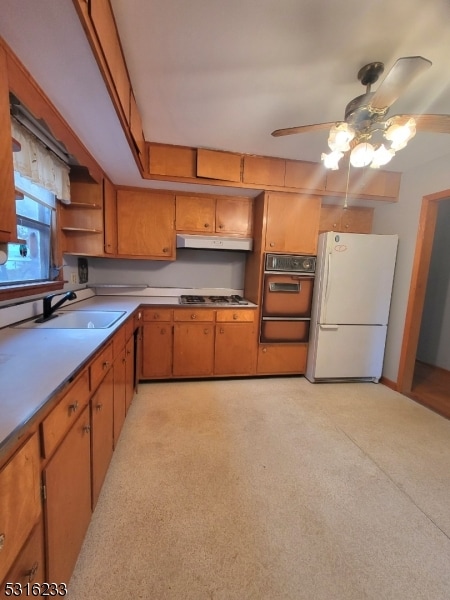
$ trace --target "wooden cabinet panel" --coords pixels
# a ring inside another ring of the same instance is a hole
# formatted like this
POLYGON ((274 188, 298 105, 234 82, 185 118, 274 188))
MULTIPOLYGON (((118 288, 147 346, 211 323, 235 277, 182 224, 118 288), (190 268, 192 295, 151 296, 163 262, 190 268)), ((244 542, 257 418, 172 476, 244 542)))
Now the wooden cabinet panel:
MULTIPOLYGON (((401 173, 363 168, 351 171, 350 173, 348 190, 350 194, 355 195, 373 196, 381 199, 386 198, 390 200, 397 199, 399 193, 401 173)), ((326 181, 326 190, 345 193, 347 186, 347 173, 346 168, 334 171, 328 171, 326 181)))
POLYGON ((104 223, 104 250, 106 254, 116 254, 118 250, 117 247, 117 218, 116 195, 116 190, 112 183, 106 178, 104 180, 104 207, 103 211, 104 223))
POLYGON ((76 562, 91 516, 91 481, 90 458, 90 430, 89 407, 86 406, 69 432, 45 468, 43 474, 46 491, 45 513, 46 517, 47 543, 47 568, 48 582, 68 582, 76 562))
POLYGON ((206 322, 200 323, 187 323, 179 322, 174 324, 174 343, 173 366, 173 374, 175 377, 180 376, 208 376, 213 374, 214 358, 214 324, 206 322))
POLYGON ((111 367, 113 363, 113 347, 112 343, 110 343, 95 357, 90 366, 90 390, 94 392, 108 371, 111 367))
POLYGON ((142 350, 143 357, 141 371, 142 378, 169 378, 172 374, 173 344, 173 325, 169 322, 159 321, 152 323, 145 323, 143 327, 142 350))
POLYGON ((126 411, 128 412, 134 396, 135 390, 135 358, 134 335, 128 339, 126 344, 125 351, 125 391, 126 411))
POLYGON ((143 191, 131 191, 118 189, 117 195, 118 254, 158 259, 175 260, 175 195, 143 191))
POLYGON ((320 164, 309 162, 286 160, 285 186, 294 188, 314 190, 324 190, 326 181, 326 170, 320 164))
POLYGON ((252 199, 248 198, 217 197, 216 202, 216 232, 226 234, 248 236, 252 235, 252 212, 253 204, 252 199))
POLYGON ((157 321, 164 321, 164 322, 172 320, 172 310, 165 308, 154 308, 156 309, 145 308, 143 311, 143 321, 145 322, 150 321, 148 322, 157 321))
POLYGON ((199 196, 182 196, 180 195, 176 197, 176 215, 175 222, 177 231, 182 231, 196 233, 208 233, 215 232, 216 224, 216 202, 214 198, 199 196))
POLYGON ((212 150, 198 148, 197 153, 197 177, 214 179, 226 181, 241 182, 242 155, 234 153, 212 150))
POLYGON ((5 242, 13 240, 17 238, 15 197, 13 167, 11 132, 11 123, 9 101, 9 88, 7 76, 7 71, 6 54, 3 48, 0 46, 0 152, 1 173, 0 178, 0 242, 5 242))
POLYGON ((149 153, 149 171, 150 175, 174 176, 175 177, 196 178, 197 150, 194 148, 161 144, 148 143, 149 153))
POLYGON ((91 399, 91 417, 92 483, 92 508, 95 508, 113 452, 113 388, 114 384, 113 371, 111 368, 91 399))
POLYGON ((218 310, 216 314, 216 321, 219 322, 254 322, 255 318, 255 311, 251 309, 224 309, 222 310, 218 310))
POLYGON ((283 159, 255 156, 250 156, 244 156, 243 182, 249 184, 257 184, 271 186, 285 186, 285 160, 283 159))
POLYGON ((0 582, 3 581, 37 521, 41 513, 40 461, 38 435, 34 434, 14 455, 10 460, 0 471, 0 582))
POLYGON ((265 242, 265 250, 271 252, 283 252, 305 254, 316 254, 320 215, 320 197, 307 196, 285 193, 276 193, 270 192, 268 196, 267 219, 265 242))
POLYGON ((321 208, 319 229, 321 232, 328 231, 332 231, 354 233, 371 233, 373 217, 373 208, 361 207, 344 208, 336 205, 323 205, 321 208))
POLYGON ((307 344, 280 344, 272 345, 268 344, 259 346, 258 353, 257 374, 302 374, 306 371, 307 348, 307 344))
POLYGON ((115 449, 118 442, 123 425, 125 421, 126 413, 126 364, 125 347, 123 346, 120 352, 115 357, 113 368, 114 387, 113 396, 113 445, 115 449))
POLYGON ((57 405, 41 424, 43 453, 45 458, 50 457, 67 432, 73 425, 83 408, 88 404, 89 398, 89 374, 87 369, 80 374, 57 405))
POLYGON ((215 347, 214 370, 214 375, 249 375, 255 372, 256 343, 254 323, 227 323, 216 324, 215 337, 215 347))
POLYGON ((178 308, 174 310, 174 321, 186 321, 188 322, 193 321, 210 322, 214 321, 214 309, 197 309, 190 307, 192 308, 178 308))
MULTIPOLYGON (((22 587, 22 592, 27 584, 42 583, 46 581, 45 574, 44 541, 43 523, 41 518, 36 526, 33 530, 21 551, 13 566, 5 578, 5 583, 19 583, 22 587)), ((3 600, 12 596, 6 595, 4 585, 0 585, 0 599, 3 600)), ((26 595, 32 596, 31 593, 26 595)))

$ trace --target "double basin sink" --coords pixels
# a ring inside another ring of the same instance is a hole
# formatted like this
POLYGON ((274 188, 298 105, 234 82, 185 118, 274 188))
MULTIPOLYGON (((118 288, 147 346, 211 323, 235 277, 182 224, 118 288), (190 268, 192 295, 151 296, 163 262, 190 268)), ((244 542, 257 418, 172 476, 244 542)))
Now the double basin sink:
POLYGON ((124 315, 125 311, 82 310, 72 311, 68 310, 56 311, 51 318, 43 322, 39 322, 36 320, 30 320, 16 325, 17 328, 34 328, 67 329, 105 329, 110 327, 124 315))

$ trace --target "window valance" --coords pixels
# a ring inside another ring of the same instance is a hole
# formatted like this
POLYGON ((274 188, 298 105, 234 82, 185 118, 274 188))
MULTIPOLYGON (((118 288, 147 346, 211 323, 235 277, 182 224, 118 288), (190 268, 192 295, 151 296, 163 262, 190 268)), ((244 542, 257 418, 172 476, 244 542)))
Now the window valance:
POLYGON ((70 190, 69 167, 52 152, 45 147, 35 136, 13 118, 12 121, 12 136, 21 144, 21 151, 13 153, 14 170, 19 172, 22 176, 30 180, 34 183, 54 193, 57 199, 64 203, 70 203, 70 190))

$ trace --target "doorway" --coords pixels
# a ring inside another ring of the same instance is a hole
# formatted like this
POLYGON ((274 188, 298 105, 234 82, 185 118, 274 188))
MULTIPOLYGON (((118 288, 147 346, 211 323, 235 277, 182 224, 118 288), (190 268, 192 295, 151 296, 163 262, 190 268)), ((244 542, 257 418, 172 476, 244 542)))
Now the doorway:
POLYGON ((397 386, 398 391, 414 399, 445 416, 450 418, 450 405, 448 371, 430 366, 417 361, 417 352, 431 258, 439 208, 443 202, 450 202, 450 189, 441 192, 423 197, 411 281, 404 331, 397 386))

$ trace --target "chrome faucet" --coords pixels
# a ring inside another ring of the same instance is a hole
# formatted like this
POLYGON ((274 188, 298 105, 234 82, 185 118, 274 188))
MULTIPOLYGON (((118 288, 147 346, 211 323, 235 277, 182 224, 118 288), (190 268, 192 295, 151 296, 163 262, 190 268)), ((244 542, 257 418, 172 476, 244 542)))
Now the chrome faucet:
POLYGON ((72 291, 67 291, 59 301, 52 305, 52 301, 55 296, 62 295, 60 294, 52 294, 44 297, 43 302, 43 315, 35 322, 44 322, 54 316, 53 314, 65 301, 73 300, 77 298, 76 294, 72 291))

